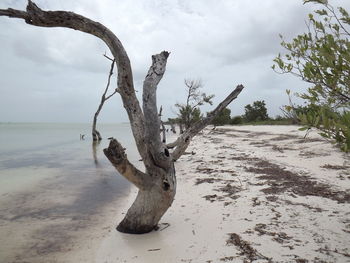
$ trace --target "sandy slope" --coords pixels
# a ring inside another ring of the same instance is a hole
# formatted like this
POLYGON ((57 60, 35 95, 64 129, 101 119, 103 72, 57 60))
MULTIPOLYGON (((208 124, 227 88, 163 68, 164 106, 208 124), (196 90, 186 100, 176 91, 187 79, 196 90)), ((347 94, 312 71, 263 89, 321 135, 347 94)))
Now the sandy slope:
MULTIPOLYGON (((183 156, 176 164, 178 183, 177 195, 173 205, 162 219, 160 230, 149 234, 136 236, 118 233, 110 226, 110 233, 103 241, 95 256, 95 262, 280 262, 350 262, 350 164, 349 155, 342 154, 332 145, 313 132, 307 139, 303 139, 304 133, 299 131, 293 126, 237 126, 218 128, 214 131, 208 128, 199 136, 195 138, 188 150, 194 154, 183 156)), ((136 193, 134 190, 125 203, 125 211, 132 201, 136 193)), ((123 215, 119 214, 116 219, 121 220, 123 215)))

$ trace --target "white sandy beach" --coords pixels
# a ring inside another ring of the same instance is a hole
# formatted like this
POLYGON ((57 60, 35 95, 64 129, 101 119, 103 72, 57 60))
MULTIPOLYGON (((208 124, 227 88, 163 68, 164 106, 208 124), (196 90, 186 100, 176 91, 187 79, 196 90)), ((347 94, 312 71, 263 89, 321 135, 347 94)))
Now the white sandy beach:
MULTIPOLYGON (((340 152, 331 144, 313 132, 304 140, 305 133, 300 131, 294 126, 236 126, 234 127, 219 127, 213 131, 210 127, 194 139, 188 151, 194 153, 182 156, 176 164, 178 184, 176 200, 161 221, 160 230, 144 235, 134 235, 122 234, 114 230, 115 224, 123 218, 123 213, 116 215, 107 235, 103 238, 98 249, 91 249, 91 262, 217 262, 350 262, 350 157, 340 152)), ((132 191, 123 204, 125 213, 137 191, 132 191)))

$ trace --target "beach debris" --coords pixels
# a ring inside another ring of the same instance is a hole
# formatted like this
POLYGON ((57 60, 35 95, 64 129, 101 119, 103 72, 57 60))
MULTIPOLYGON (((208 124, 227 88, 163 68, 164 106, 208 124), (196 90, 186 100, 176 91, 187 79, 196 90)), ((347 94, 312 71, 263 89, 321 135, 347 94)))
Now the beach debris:
POLYGON ((155 248, 157 249, 148 249, 148 251, 152 252, 162 250, 159 248, 155 248))
POLYGON ((251 262, 262 259, 267 260, 269 261, 267 262, 271 262, 271 259, 263 255, 253 248, 250 243, 242 239, 238 234, 234 233, 229 233, 229 239, 227 239, 226 244, 227 245, 233 245, 237 247, 240 252, 240 256, 244 256, 251 262))

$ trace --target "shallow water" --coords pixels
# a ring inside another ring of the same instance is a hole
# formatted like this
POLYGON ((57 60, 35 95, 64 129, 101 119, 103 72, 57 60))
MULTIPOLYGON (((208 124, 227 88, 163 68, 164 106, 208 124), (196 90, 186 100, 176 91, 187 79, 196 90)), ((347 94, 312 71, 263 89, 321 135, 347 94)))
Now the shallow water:
MULTIPOLYGON (((118 204, 118 199, 126 194, 129 188, 129 184, 123 177, 119 176, 102 152, 103 148, 107 147, 109 141, 105 138, 99 145, 93 146, 90 134, 90 124, 0 124, 0 262, 43 262, 52 257, 53 253, 62 252, 70 241, 74 244, 74 239, 82 229, 86 228, 100 216, 104 207, 113 203, 118 204), (80 140, 80 134, 86 134, 85 140, 80 140)), ((127 150, 129 160, 140 166, 139 158, 128 124, 105 124, 99 126, 99 130, 104 138, 113 137, 117 138, 127 150)))

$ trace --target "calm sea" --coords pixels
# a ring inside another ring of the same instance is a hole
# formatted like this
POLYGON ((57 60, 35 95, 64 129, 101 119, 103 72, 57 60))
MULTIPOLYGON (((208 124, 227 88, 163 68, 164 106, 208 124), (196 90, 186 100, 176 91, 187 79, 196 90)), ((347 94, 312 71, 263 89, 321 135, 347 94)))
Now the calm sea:
POLYGON ((93 145, 90 133, 91 124, 27 123, 0 123, 0 259, 7 259, 0 262, 13 262, 15 258, 31 262, 30 258, 35 258, 35 263, 38 256, 47 255, 58 252, 62 247, 59 242, 63 240, 66 244, 74 229, 83 229, 91 223, 93 217, 98 216, 106 205, 117 204, 119 199, 128 193, 130 185, 125 179, 116 172, 103 153, 103 149, 108 146, 108 137, 117 138, 127 150, 128 157, 136 166, 140 166, 139 156, 132 136, 129 124, 99 124, 98 128, 103 138, 102 142, 97 145, 93 145), (85 134, 85 140, 80 139, 80 134, 85 134))

